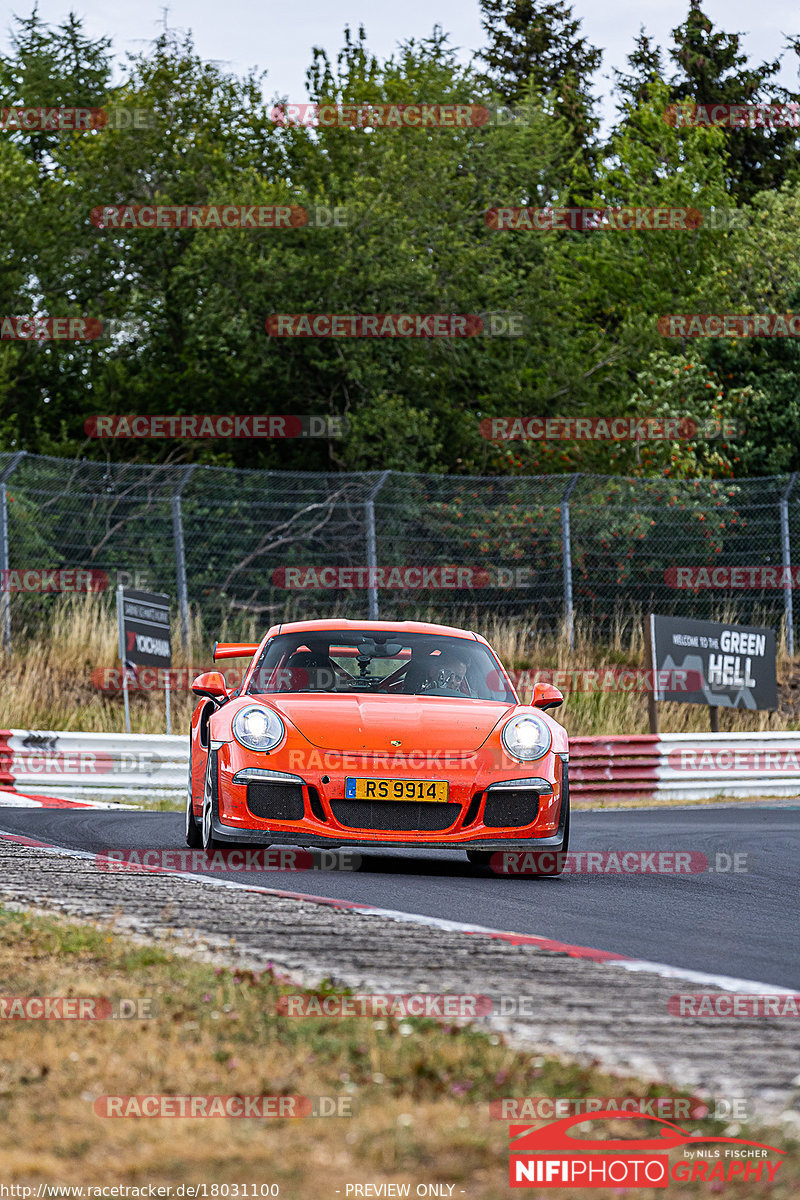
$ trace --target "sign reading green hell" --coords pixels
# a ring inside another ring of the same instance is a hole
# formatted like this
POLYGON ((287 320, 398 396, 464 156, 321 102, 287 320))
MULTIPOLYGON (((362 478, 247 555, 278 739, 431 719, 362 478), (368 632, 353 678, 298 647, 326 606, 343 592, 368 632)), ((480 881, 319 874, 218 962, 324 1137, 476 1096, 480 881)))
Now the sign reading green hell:
POLYGON ((774 629, 695 620, 679 617, 667 617, 651 614, 649 618, 656 700, 676 700, 719 707, 734 707, 752 709, 777 709, 776 643, 774 629), (702 680, 701 686, 692 691, 671 690, 659 684, 677 677, 673 673, 678 669, 693 672, 688 678, 702 680))

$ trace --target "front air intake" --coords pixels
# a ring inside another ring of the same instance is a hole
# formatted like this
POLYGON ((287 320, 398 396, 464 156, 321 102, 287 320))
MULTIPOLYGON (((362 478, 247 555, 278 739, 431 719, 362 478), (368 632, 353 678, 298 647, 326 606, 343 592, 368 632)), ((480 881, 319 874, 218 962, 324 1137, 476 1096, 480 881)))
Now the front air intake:
POLYGON ((503 789, 488 792, 484 814, 484 826, 495 828, 510 827, 517 828, 532 824, 538 816, 540 801, 539 795, 536 791, 523 789, 517 790, 503 789))
POLYGON ((396 831, 439 831, 450 828, 457 820, 462 810, 460 804, 448 803, 389 801, 367 801, 340 799, 331 801, 331 807, 335 818, 342 826, 355 829, 396 831))
POLYGON ((247 787, 247 806, 251 813, 258 818, 280 821, 301 821, 305 815, 302 785, 290 783, 268 783, 250 783, 247 787))

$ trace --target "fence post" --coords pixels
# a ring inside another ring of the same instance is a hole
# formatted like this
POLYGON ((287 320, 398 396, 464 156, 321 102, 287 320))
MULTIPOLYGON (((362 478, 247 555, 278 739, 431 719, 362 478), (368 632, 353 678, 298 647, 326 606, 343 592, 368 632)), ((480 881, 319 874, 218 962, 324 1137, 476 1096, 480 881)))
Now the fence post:
POLYGON ((794 656, 793 604, 792 595, 791 560, 791 551, 788 509, 788 502, 796 480, 797 472, 793 472, 790 476, 789 481, 780 502, 780 514, 783 574, 784 580, 784 613, 788 652, 790 657, 794 656))
POLYGON ((181 639, 184 650, 188 649, 190 634, 190 626, 183 523, 181 498, 184 489, 195 469, 196 463, 185 468, 179 482, 173 490, 171 498, 172 523, 176 565, 177 595, 181 634, 181 639))
POLYGON ((570 509, 570 497, 581 475, 574 474, 562 497, 560 505, 561 517, 563 583, 564 599, 564 619, 570 649, 574 649, 574 620, 571 551, 570 509))
POLYGON ((378 595, 378 590, 375 580, 375 572, 377 565, 375 514, 374 501, 391 472, 388 468, 381 475, 377 482, 370 491, 365 502, 366 546, 366 552, 368 572, 368 620, 375 621, 379 620, 378 595))
POLYGON ((4 653, 9 655, 11 648, 10 595, 8 588, 9 552, 8 523, 6 481, 16 469, 25 452, 17 451, 0 473, 0 639, 4 653))

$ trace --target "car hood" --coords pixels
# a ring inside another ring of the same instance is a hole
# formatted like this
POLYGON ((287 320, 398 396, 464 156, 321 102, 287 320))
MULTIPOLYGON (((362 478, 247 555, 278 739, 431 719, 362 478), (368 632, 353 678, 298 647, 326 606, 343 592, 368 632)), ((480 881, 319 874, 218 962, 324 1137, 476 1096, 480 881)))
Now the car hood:
POLYGON ((314 745, 320 748, 350 752, 381 753, 420 751, 475 751, 482 745, 495 726, 514 707, 500 702, 450 698, 354 694, 317 696, 306 694, 278 694, 263 698, 284 716, 314 745), (400 742, 400 746, 393 746, 391 741, 400 742))

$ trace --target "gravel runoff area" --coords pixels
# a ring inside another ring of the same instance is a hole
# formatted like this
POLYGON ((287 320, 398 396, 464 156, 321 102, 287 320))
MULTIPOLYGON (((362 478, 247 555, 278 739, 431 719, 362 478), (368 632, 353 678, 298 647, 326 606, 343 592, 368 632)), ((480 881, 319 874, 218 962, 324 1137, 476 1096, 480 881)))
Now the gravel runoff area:
POLYGON ((314 986, 323 980, 358 991, 482 994, 517 1006, 517 1015, 481 1017, 476 1025, 504 1032, 513 1045, 597 1065, 613 1073, 668 1083, 704 1097, 746 1097, 750 1114, 767 1122, 800 1126, 800 1018, 682 1018, 669 1014, 668 998, 677 992, 716 992, 714 987, 610 962, 599 962, 477 934, 468 934, 354 910, 215 884, 194 876, 100 871, 90 859, 0 840, 0 900, 15 907, 43 909, 110 923, 120 932, 165 943, 172 950, 235 965, 264 968, 268 963, 301 986, 314 986))

